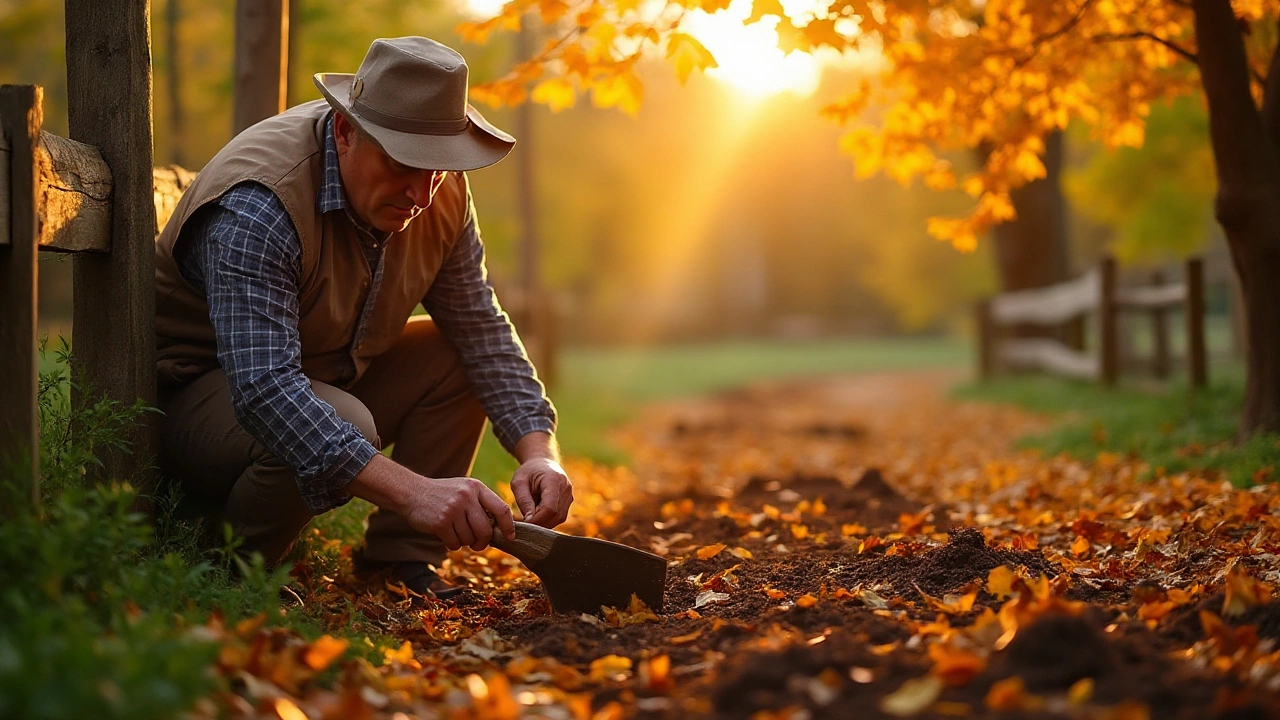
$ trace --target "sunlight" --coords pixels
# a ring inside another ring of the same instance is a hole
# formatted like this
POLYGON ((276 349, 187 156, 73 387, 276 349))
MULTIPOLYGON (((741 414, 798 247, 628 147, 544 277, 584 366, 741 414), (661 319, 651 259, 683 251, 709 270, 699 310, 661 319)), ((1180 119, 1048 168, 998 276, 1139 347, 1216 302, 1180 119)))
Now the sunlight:
POLYGON ((822 64, 811 55, 797 51, 786 56, 778 47, 777 20, 771 17, 745 27, 741 22, 750 15, 750 3, 734 2, 728 10, 711 15, 700 12, 691 13, 685 20, 684 28, 703 43, 716 59, 718 67, 707 71, 707 75, 729 85, 749 97, 761 98, 788 91, 800 97, 807 97, 817 89, 822 70, 822 64))

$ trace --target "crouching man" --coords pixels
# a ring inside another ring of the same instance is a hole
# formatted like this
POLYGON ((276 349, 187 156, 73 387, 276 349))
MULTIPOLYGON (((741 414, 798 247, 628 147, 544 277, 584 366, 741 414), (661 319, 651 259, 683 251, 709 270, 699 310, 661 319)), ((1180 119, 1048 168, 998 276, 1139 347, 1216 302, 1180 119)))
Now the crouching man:
POLYGON ((162 470, 219 525, 227 521, 242 541, 241 550, 261 553, 269 566, 281 562, 310 518, 359 497, 374 503, 356 570, 386 570, 417 593, 445 598, 458 590, 433 573, 448 549, 485 547, 497 532, 513 537, 512 512, 496 494, 468 475, 488 416, 501 443, 520 463, 510 482, 524 520, 551 528, 567 519, 573 489, 559 463, 555 412, 487 278, 483 247, 465 173, 505 158, 515 141, 468 105, 466 61, 453 50, 422 37, 375 40, 356 74, 317 74, 314 79, 325 99, 305 103, 243 131, 212 159, 186 192, 156 244, 156 286, 162 470), (409 317, 420 302, 430 315, 409 317), (379 453, 382 444, 394 445, 390 458, 379 453))

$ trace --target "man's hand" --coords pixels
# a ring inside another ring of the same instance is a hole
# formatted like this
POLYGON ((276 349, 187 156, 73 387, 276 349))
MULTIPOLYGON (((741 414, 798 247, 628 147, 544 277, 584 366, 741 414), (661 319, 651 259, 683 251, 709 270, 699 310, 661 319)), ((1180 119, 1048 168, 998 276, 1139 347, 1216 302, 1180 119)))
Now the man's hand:
POLYGON ((521 464, 514 474, 511 483, 511 488, 517 504, 521 511, 524 521, 552 529, 566 520, 573 498, 572 485, 559 462, 546 458, 534 458, 521 464))
POLYGON ((381 455, 376 455, 347 487, 352 494, 403 516, 415 530, 438 536, 449 550, 467 546, 480 551, 492 541, 496 523, 497 527, 507 539, 514 539, 515 532, 511 510, 500 497, 478 480, 466 477, 434 479, 422 476, 381 455))
POLYGON ((401 513, 415 530, 438 536, 451 551, 466 545, 477 551, 484 548, 492 541, 496 523, 507 538, 515 537, 511 510, 502 499, 480 481, 470 477, 454 477, 437 479, 423 478, 424 482, 415 483, 414 496, 401 513))

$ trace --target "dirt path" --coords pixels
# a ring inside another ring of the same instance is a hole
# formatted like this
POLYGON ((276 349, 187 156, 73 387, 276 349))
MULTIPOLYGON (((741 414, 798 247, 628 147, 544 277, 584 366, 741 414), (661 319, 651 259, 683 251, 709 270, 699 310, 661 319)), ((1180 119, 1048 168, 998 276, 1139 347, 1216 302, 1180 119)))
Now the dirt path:
POLYGON ((944 392, 953 377, 939 373, 905 373, 758 386, 712 398, 657 407, 619 435, 637 459, 632 472, 581 465, 571 467, 580 496, 572 529, 658 552, 670 561, 663 613, 633 607, 582 617, 551 616, 535 582, 515 563, 496 552, 456 554, 448 570, 477 590, 459 603, 379 604, 375 592, 362 594, 361 609, 412 643, 380 666, 356 664, 338 690, 299 694, 301 707, 318 717, 341 701, 381 716, 514 717, 820 718, 867 717, 1088 717, 1115 718, 1280 717, 1280 606, 1269 599, 1277 578, 1280 500, 1273 486, 1241 492, 1210 479, 1181 476, 1139 483, 1140 461, 1107 456, 1085 463, 1012 452, 1008 442, 1044 422, 1013 409, 948 403, 944 392))

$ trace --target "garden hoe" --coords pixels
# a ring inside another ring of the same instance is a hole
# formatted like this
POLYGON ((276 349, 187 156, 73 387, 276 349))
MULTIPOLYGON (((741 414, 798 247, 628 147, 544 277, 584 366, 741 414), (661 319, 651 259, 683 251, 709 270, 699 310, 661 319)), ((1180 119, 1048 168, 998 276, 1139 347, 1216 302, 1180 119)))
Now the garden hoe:
POLYGON ((602 606, 628 608, 633 593, 655 612, 662 612, 667 563, 662 557, 620 544, 601 540, 567 535, 524 522, 515 522, 515 539, 508 542, 496 529, 492 542, 493 546, 516 557, 541 579, 554 611, 558 613, 576 612, 597 613, 602 606))

